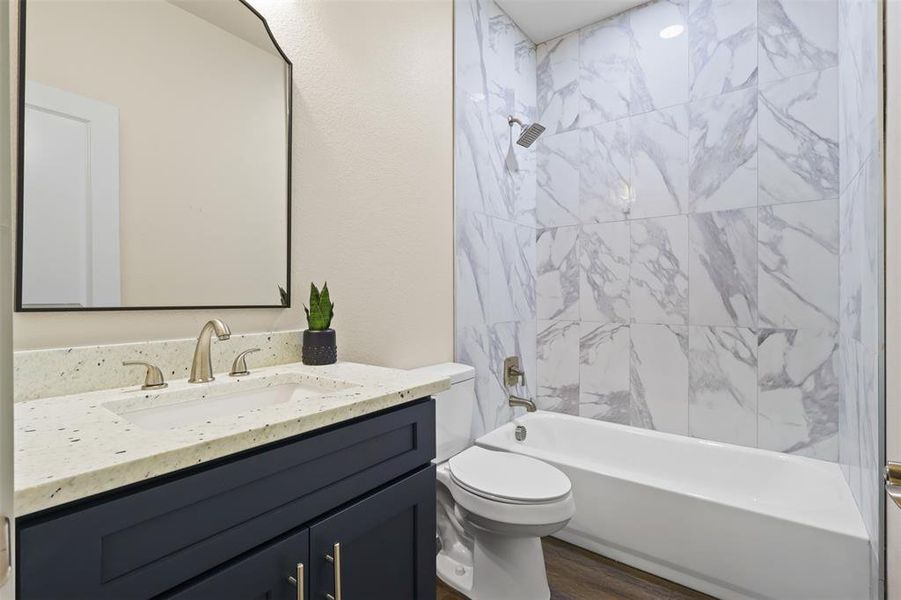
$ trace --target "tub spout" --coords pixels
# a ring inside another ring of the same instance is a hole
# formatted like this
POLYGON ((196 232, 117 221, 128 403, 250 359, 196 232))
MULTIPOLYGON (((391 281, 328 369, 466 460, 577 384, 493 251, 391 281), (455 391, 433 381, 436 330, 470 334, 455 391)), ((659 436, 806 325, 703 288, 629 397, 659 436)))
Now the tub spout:
POLYGON ((537 408, 535 404, 532 400, 525 398, 519 397, 511 394, 508 398, 508 404, 512 407, 525 407, 528 412, 536 412, 537 408))

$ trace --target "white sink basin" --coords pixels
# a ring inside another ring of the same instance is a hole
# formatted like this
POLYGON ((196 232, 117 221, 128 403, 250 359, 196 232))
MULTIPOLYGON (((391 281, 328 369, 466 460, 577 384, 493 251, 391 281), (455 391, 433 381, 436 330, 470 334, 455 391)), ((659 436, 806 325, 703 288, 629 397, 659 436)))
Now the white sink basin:
POLYGON ((145 429, 154 430, 164 430, 188 426, 208 421, 213 418, 250 412, 254 410, 288 402, 319 397, 327 393, 333 393, 343 388, 355 387, 349 384, 324 386, 307 383, 298 383, 292 382, 251 389, 222 393, 198 397, 194 395, 182 399, 168 398, 163 394, 145 402, 117 401, 106 403, 104 407, 116 414, 145 429))

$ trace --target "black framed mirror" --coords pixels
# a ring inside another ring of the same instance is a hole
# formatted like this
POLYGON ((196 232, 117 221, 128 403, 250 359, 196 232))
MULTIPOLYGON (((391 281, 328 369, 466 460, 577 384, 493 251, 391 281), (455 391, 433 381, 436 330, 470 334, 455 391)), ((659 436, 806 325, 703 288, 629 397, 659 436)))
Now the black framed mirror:
POLYGON ((225 308, 277 308, 290 306, 292 63, 279 46, 263 16, 242 0, 20 0, 18 95, 17 230, 16 308, 17 312, 225 308))

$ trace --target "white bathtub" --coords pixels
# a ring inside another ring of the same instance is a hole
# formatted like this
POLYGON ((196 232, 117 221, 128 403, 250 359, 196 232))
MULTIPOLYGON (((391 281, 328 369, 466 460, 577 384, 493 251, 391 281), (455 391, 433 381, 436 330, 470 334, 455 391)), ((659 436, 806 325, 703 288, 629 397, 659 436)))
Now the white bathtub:
POLYGON ((533 456, 557 466, 572 479, 577 514, 557 537, 592 551, 723 599, 769 598, 781 600, 865 599, 869 597, 869 546, 865 528, 839 467, 832 463, 662 433, 540 411, 516 420, 528 429, 524 443, 515 441, 512 422, 476 440, 480 446, 533 456))

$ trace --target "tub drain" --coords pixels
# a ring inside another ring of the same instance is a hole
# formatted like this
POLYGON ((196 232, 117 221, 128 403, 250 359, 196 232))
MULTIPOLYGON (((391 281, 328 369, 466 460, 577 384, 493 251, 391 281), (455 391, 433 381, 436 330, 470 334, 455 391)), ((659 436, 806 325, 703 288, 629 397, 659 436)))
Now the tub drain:
POLYGON ((521 425, 516 425, 514 434, 517 441, 521 442, 525 440, 527 436, 527 431, 525 426, 521 425))

